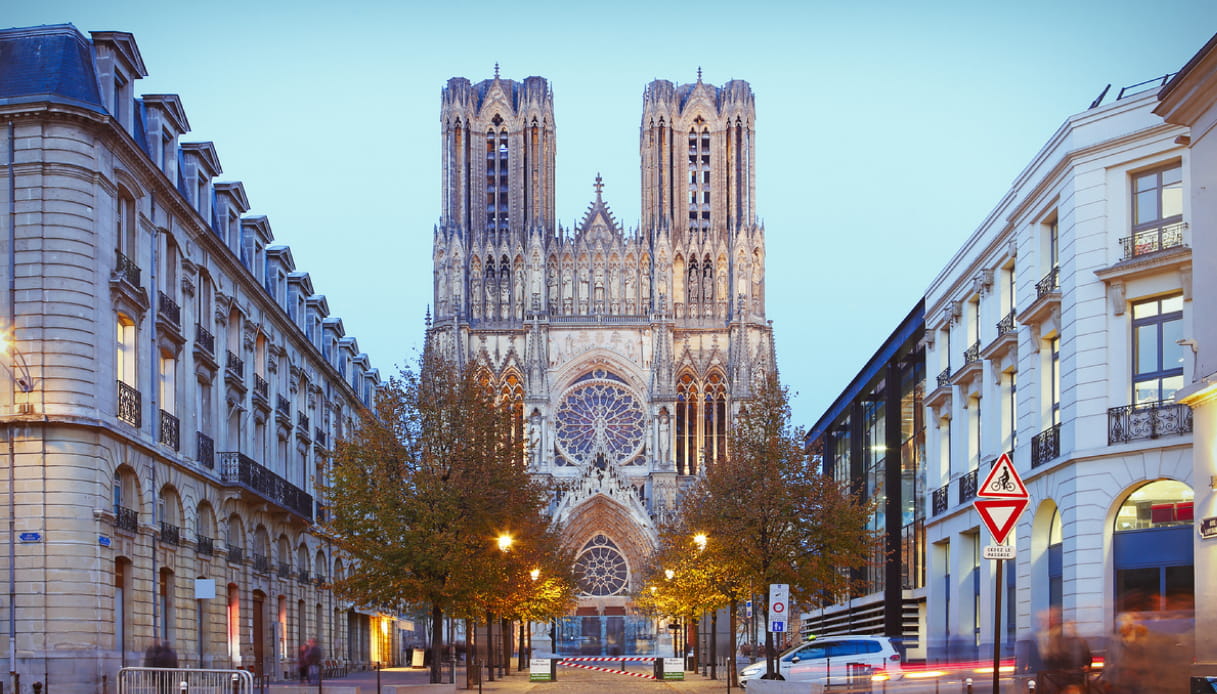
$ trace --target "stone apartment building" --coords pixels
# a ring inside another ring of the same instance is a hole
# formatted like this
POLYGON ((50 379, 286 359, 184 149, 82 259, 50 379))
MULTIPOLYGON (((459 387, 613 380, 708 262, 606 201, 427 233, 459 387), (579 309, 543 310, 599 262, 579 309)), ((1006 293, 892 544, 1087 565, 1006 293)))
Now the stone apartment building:
POLYGON ((184 666, 253 668, 271 674, 306 637, 317 636, 331 656, 352 661, 389 660, 391 630, 377 623, 386 619, 337 600, 323 585, 343 573, 343 561, 312 529, 324 508, 316 494, 335 440, 343 437, 378 388, 378 374, 284 245, 277 245, 267 217, 253 215, 242 183, 221 181, 220 157, 212 143, 185 141, 190 125, 180 99, 174 94, 138 94, 138 80, 148 74, 133 35, 117 31, 82 35, 74 26, 0 30, 0 233, 5 377, 0 392, 4 471, 0 475, 0 506, 13 532, 5 533, 0 572, 9 589, 0 593, 0 660, 19 677, 23 693, 37 680, 48 690, 97 693, 123 665, 138 665, 153 638, 169 639, 184 666))

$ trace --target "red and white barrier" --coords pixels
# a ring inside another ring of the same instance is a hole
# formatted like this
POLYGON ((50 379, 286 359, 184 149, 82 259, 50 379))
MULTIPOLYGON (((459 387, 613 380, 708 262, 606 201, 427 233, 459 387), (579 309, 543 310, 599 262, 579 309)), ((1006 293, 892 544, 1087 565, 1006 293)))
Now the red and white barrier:
MULTIPOLYGON (((570 659, 565 659, 558 664, 569 667, 602 672, 638 677, 644 679, 657 679, 654 675, 650 674, 633 672, 625 670, 614 669, 582 664, 577 662, 565 662, 570 659)), ((621 658, 597 658, 596 660, 624 660, 621 658)))

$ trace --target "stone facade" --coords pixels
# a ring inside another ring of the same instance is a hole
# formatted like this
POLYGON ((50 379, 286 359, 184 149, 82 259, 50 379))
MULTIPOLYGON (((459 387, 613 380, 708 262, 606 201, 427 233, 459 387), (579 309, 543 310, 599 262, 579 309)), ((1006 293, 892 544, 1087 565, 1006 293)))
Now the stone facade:
POLYGON ((177 95, 135 95, 135 83, 147 73, 131 34, 99 31, 86 38, 70 25, 0 31, 0 207, 4 309, 7 378, 0 392, 6 471, 0 474, 0 502, 18 537, 7 537, 0 568, 17 600, 0 600, 10 626, 0 638, 0 660, 20 677, 21 693, 38 680, 49 691, 92 693, 112 687, 119 667, 142 664, 142 652, 157 637, 170 640, 183 666, 246 667, 277 674, 305 638, 317 635, 331 656, 361 662, 385 657, 367 616, 335 598, 323 583, 343 573, 343 561, 312 529, 323 508, 316 497, 335 440, 342 437, 378 388, 378 375, 305 274, 295 268, 288 246, 276 245, 267 218, 251 215, 241 183, 217 181, 221 164, 212 144, 182 142, 190 126, 177 95))
POLYGON ((579 553, 576 565, 584 583, 580 614, 623 614, 656 538, 656 528, 679 503, 680 494, 698 472, 726 454, 728 424, 757 378, 775 369, 772 332, 764 307, 764 229, 755 218, 754 100, 748 83, 735 80, 721 87, 654 81, 644 91, 640 138, 643 226, 628 231, 613 217, 599 176, 584 219, 568 230, 554 220, 555 132, 552 94, 545 78, 531 77, 519 82, 498 77, 473 84, 465 78, 451 78, 442 93, 443 204, 434 242, 435 313, 430 339, 459 361, 476 360, 507 395, 519 402, 532 472, 561 485, 550 509, 568 544, 579 553))

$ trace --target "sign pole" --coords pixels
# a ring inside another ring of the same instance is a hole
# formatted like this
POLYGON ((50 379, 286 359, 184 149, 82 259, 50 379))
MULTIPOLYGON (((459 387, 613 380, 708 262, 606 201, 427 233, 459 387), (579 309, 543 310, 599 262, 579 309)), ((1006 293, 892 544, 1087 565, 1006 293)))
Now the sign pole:
POLYGON ((994 603, 995 607, 994 624, 993 660, 992 694, 999 694, 999 678, 1000 668, 1002 608, 1002 588, 1004 560, 996 559, 995 588, 995 596, 994 603))

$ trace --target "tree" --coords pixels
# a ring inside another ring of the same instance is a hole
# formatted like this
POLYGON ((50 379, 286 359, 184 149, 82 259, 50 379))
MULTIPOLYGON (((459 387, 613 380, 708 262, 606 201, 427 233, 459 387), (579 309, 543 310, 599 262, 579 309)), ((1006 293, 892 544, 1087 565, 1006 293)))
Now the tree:
MULTIPOLYGON (((828 594, 838 594, 850 588, 850 571, 865 566, 874 538, 866 528, 873 506, 854 497, 833 480, 824 476, 803 450, 801 433, 791 429, 787 392, 774 375, 764 380, 735 420, 726 459, 707 469, 682 504, 682 524, 708 534, 729 558, 728 562, 745 584, 755 586, 762 593, 761 614, 767 614, 767 585, 775 583, 790 584, 791 602, 804 602, 828 594)), ((767 671, 771 677, 774 671, 773 633, 766 631, 767 671)))
POLYGON ((507 532, 539 555, 556 550, 543 513, 549 494, 527 474, 515 419, 517 410, 483 387, 474 364, 459 368, 428 348, 421 357, 417 372, 406 368, 392 378, 377 398, 375 410, 362 413, 360 426, 349 440, 337 442, 331 482, 322 488, 330 511, 324 530, 353 561, 348 575, 334 584, 335 591, 357 602, 400 610, 405 604, 429 604, 432 628, 431 682, 440 681, 443 613, 468 615, 491 595, 496 595, 523 570, 505 564, 494 538, 507 532))

